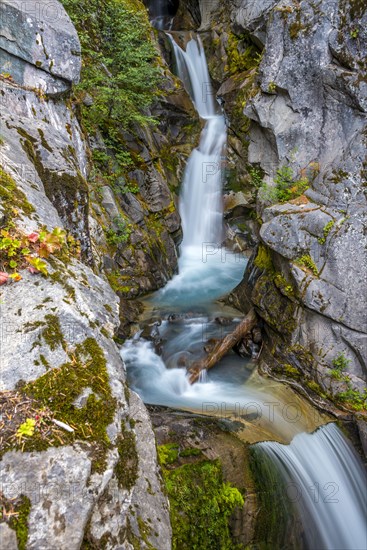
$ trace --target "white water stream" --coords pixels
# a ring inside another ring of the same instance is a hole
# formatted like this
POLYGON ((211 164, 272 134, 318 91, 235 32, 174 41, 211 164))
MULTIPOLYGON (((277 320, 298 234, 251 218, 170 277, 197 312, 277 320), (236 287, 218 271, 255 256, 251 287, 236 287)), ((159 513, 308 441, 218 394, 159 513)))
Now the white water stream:
POLYGON ((245 367, 247 361, 230 356, 224 359, 225 369, 219 367, 210 372, 207 379, 190 386, 186 378, 184 366, 199 353, 208 337, 203 331, 211 330, 217 338, 224 329, 207 316, 214 311, 223 312, 212 302, 236 285, 242 277, 246 261, 222 248, 222 190, 221 171, 226 142, 226 125, 213 96, 204 50, 199 37, 188 42, 185 51, 170 37, 176 59, 178 74, 186 87, 200 116, 205 122, 199 146, 191 154, 185 171, 180 201, 180 210, 184 236, 180 251, 179 272, 163 289, 154 295, 151 304, 162 311, 194 311, 198 307, 205 317, 184 319, 177 324, 164 321, 158 329, 165 345, 162 357, 156 354, 151 343, 138 338, 127 342, 122 351, 131 385, 147 403, 166 405, 219 415, 225 410, 223 416, 244 421, 244 433, 256 434, 254 440, 275 439, 292 442, 288 445, 267 441, 256 445, 259 451, 270 458, 286 482, 292 482, 300 493, 297 504, 310 550, 323 549, 359 550, 367 548, 367 538, 364 518, 365 510, 366 480, 361 462, 338 428, 331 423, 312 434, 302 433, 310 428, 301 405, 290 391, 286 390, 280 396, 272 382, 254 380, 245 367), (302 412, 299 417, 283 410, 291 405, 302 412), (337 490, 335 499, 331 490, 337 490))
POLYGON ((367 546, 366 520, 367 516, 366 498, 367 482, 365 469, 350 444, 334 424, 327 424, 311 435, 306 433, 298 434, 288 446, 273 442, 264 442, 256 445, 272 459, 287 485, 288 495, 298 508, 305 530, 306 540, 310 549, 350 550, 365 550, 367 546))

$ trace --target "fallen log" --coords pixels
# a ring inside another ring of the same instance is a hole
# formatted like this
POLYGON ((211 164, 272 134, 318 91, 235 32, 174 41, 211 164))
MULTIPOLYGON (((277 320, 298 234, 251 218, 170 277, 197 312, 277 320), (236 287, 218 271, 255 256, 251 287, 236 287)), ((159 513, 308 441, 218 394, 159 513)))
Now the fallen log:
POLYGON ((232 333, 229 334, 217 342, 207 357, 193 363, 188 369, 189 381, 191 385, 199 379, 201 371, 211 369, 228 351, 232 349, 234 345, 253 329, 257 321, 256 315, 254 309, 251 309, 245 317, 239 324, 232 333))

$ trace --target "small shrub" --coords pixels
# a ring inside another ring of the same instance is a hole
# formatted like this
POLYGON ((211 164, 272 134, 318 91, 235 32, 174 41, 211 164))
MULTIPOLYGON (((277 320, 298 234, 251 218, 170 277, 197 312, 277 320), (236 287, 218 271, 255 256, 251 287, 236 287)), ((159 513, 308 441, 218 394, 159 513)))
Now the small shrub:
POLYGON ((50 232, 45 228, 41 228, 40 232, 34 232, 27 235, 22 233, 15 227, 13 223, 9 223, 8 227, 0 230, 0 264, 3 275, 7 275, 5 282, 9 279, 16 281, 21 280, 21 276, 16 270, 23 269, 27 269, 32 273, 40 273, 45 276, 49 275, 46 260, 52 255, 58 256, 63 255, 69 255, 71 248, 76 244, 73 238, 68 237, 66 233, 63 229, 56 227, 50 232), (8 274, 8 270, 15 270, 8 274))
POLYGON ((261 168, 255 166, 251 166, 248 171, 250 176, 252 185, 257 189, 266 184, 263 180, 263 170, 261 170, 261 168))
POLYGON ((349 365, 351 361, 345 357, 344 353, 340 353, 332 362, 334 369, 339 371, 340 372, 346 369, 349 365))
POLYGON ((110 228, 106 230, 106 237, 107 243, 111 245, 116 246, 123 243, 126 243, 131 235, 132 229, 131 225, 123 218, 121 216, 114 218, 113 223, 114 227, 110 227, 110 228))
POLYGON ((352 408, 357 411, 363 410, 367 408, 367 389, 362 393, 356 390, 351 387, 349 387, 346 391, 338 393, 336 396, 337 400, 338 400, 352 408))
POLYGON ((260 187, 259 194, 259 198, 266 202, 273 203, 283 203, 296 198, 303 194, 309 188, 309 182, 307 178, 302 178, 295 181, 292 169, 288 166, 283 166, 277 170, 276 175, 274 179, 275 187, 270 186, 265 183, 260 187))

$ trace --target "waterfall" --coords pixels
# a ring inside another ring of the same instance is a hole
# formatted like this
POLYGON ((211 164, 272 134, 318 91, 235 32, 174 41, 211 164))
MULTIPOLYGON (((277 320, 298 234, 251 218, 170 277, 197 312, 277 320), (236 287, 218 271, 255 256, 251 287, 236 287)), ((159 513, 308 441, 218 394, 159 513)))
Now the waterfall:
POLYGON ((288 490, 288 499, 296 505, 304 527, 306 539, 310 549, 327 550, 364 550, 367 546, 366 509, 367 480, 363 466, 350 444, 334 424, 328 424, 311 435, 306 433, 299 433, 288 446, 273 442, 257 443, 256 448, 267 455, 279 470, 288 490))
MULTIPOLYGON (((247 438, 254 434, 253 441, 275 438, 284 441, 292 441, 288 446, 268 441, 254 445, 255 451, 272 462, 288 487, 298 490, 296 503, 310 550, 358 550, 367 547, 364 517, 366 507, 365 494, 366 480, 362 464, 350 445, 335 425, 330 424, 321 428, 311 435, 304 432, 311 429, 305 419, 294 421, 276 409, 274 415, 265 413, 271 405, 283 407, 294 406, 294 394, 287 392, 281 398, 273 384, 264 378, 259 388, 249 376, 244 376, 244 361, 227 355, 218 366, 209 373, 206 378, 191 386, 186 377, 185 366, 202 354, 203 343, 208 341, 208 327, 214 329, 212 338, 222 337, 222 328, 212 319, 223 313, 216 300, 235 286, 242 278, 246 261, 244 257, 232 254, 222 247, 222 160, 226 144, 226 124, 214 97, 204 50, 199 36, 190 39, 184 50, 174 41, 172 34, 168 34, 176 60, 177 73, 191 97, 194 105, 204 124, 199 144, 190 155, 184 175, 180 200, 183 234, 179 262, 179 273, 150 300, 162 316, 178 312, 204 311, 213 317, 193 318, 183 316, 181 322, 162 321, 159 329, 162 345, 162 355, 158 355, 152 344, 138 337, 126 342, 120 353, 126 364, 130 384, 146 402, 197 411, 220 416, 241 422, 247 438), (236 364, 239 368, 239 379, 230 379, 236 364), (247 411, 251 405, 257 412, 253 421, 247 411)), ((164 28, 158 18, 154 25, 164 28)), ((156 0, 161 10, 161 0, 156 0)))
POLYGON ((189 158, 184 175, 182 191, 180 201, 180 213, 182 221, 183 237, 181 248, 181 256, 201 254, 203 247, 210 245, 220 247, 222 239, 222 176, 223 154, 226 143, 226 126, 224 117, 219 111, 211 84, 205 53, 200 37, 191 39, 187 44, 185 52, 169 34, 175 55, 178 75, 184 84, 200 117, 206 121, 201 136, 199 146, 194 150, 189 158))

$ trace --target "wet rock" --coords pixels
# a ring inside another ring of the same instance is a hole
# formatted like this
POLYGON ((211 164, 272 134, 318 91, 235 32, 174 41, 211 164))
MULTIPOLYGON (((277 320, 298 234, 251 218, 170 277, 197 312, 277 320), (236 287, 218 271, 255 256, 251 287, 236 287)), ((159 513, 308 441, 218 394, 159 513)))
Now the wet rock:
POLYGON ((161 321, 155 321, 155 322, 145 325, 142 330, 140 337, 153 343, 156 354, 160 355, 162 351, 162 339, 160 335, 159 328, 161 321))

